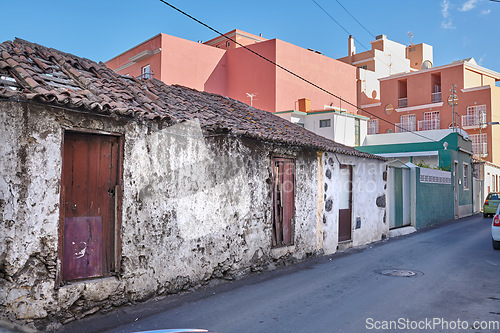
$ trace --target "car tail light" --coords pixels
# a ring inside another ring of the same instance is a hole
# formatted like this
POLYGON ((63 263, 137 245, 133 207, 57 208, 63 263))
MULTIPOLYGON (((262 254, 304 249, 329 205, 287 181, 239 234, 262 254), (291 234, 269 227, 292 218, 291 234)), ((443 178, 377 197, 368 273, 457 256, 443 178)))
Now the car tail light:
POLYGON ((489 205, 489 203, 487 199, 484 204, 485 205, 489 205))
POLYGON ((493 221, 493 225, 496 226, 500 226, 500 218, 498 214, 496 215, 495 216, 493 221))

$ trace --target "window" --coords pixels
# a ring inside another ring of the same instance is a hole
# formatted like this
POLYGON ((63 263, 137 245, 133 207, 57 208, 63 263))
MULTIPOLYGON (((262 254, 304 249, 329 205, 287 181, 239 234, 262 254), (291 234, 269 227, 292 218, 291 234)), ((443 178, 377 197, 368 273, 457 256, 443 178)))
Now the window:
POLYGON ((431 101, 432 103, 436 103, 441 102, 441 74, 439 73, 437 74, 432 74, 431 77, 431 85, 432 89, 431 96, 431 101))
POLYGON ((294 197, 295 193, 294 174, 294 160, 286 158, 273 158, 273 218, 272 243, 274 247, 293 245, 293 233, 295 212, 294 197))
POLYGON ((411 114, 407 115, 402 115, 400 118, 401 123, 397 123, 395 128, 396 132, 397 133, 404 132, 408 132, 415 131, 416 129, 416 118, 415 114, 411 114))
POLYGON ((142 67, 142 76, 141 78, 145 79, 149 79, 151 74, 150 67, 150 65, 145 65, 147 66, 142 67))
POLYGON ((368 135, 375 134, 379 134, 379 120, 377 119, 372 119, 368 121, 368 135))
POLYGON ((471 134, 470 137, 472 142, 472 146, 473 154, 476 155, 482 155, 487 154, 487 135, 486 133, 482 133, 480 134, 471 134))
POLYGON ((366 70, 367 69, 367 65, 362 65, 364 66, 359 66, 358 68, 366 70))
POLYGON ((356 118, 355 119, 355 144, 353 145, 357 146, 360 146, 360 119, 356 118))
POLYGON ((469 185, 468 170, 469 170, 468 165, 469 164, 465 163, 463 165, 463 188, 465 189, 469 189, 469 185))
POLYGON ((486 122, 486 105, 474 105, 476 106, 471 106, 467 107, 467 115, 463 115, 462 118, 462 127, 478 127, 484 125, 486 122))
POLYGON ((324 120, 320 120, 319 125, 320 128, 329 127, 331 127, 331 119, 322 119, 324 120))
POLYGON ((400 108, 404 108, 408 106, 407 99, 407 81, 405 80, 401 80, 399 81, 398 82, 398 107, 400 108))
POLYGON ((230 43, 228 40, 226 43, 226 47, 230 47, 230 43))
POLYGON ((424 130, 433 130, 440 129, 440 115, 439 111, 434 111, 430 112, 425 112, 424 115, 424 119, 423 121, 419 121, 419 131, 424 130))

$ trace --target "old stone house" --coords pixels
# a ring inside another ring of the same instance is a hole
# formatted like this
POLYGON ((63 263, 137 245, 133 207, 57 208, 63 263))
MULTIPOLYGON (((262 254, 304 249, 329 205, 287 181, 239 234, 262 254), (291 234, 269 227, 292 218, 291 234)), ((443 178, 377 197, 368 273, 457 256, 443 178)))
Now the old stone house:
POLYGON ((103 65, 22 40, 0 44, 0 287, 0 317, 8 320, 26 322, 46 331, 98 311, 105 312, 116 306, 205 284, 213 278, 237 278, 249 273, 312 256, 335 252, 339 246, 355 246, 379 240, 388 234, 384 204, 384 159, 338 144, 273 115, 228 98, 179 86, 169 86, 153 78, 141 81, 114 73, 103 65))

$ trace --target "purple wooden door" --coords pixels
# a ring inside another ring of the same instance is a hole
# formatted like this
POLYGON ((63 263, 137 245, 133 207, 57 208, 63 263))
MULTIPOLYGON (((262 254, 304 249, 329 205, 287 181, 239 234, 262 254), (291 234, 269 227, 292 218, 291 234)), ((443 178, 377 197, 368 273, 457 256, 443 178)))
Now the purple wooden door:
POLYGON ((339 191, 339 227, 338 240, 339 242, 351 240, 352 218, 352 166, 348 165, 341 165, 340 168, 339 191))
POLYGON ((63 274, 66 280, 72 280, 85 278, 102 276, 102 221, 101 217, 71 217, 65 218, 64 225, 63 265, 63 274))
POLYGON ((63 219, 62 240, 62 279, 65 281, 106 275, 115 268, 115 190, 118 180, 119 138, 114 136, 87 134, 67 132, 64 138, 62 210, 64 214, 63 219))

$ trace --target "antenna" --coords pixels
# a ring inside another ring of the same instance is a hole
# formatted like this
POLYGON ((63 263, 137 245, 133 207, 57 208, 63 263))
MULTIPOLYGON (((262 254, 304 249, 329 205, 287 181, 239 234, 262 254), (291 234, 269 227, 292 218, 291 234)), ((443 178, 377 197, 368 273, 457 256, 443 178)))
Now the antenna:
POLYGON ((407 34, 409 35, 410 39, 410 44, 413 45, 412 39, 413 37, 413 33, 410 31, 408 31, 407 34))
POLYGON ((253 94, 247 93, 246 94, 250 99, 252 108, 253 106, 253 100, 255 96, 256 98, 257 93, 251 93, 253 94))

